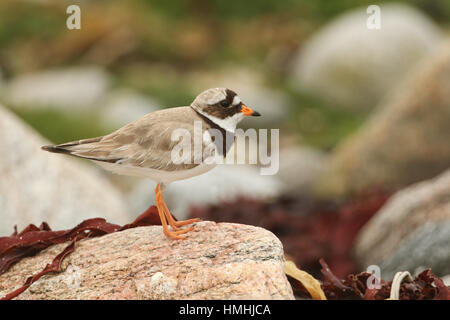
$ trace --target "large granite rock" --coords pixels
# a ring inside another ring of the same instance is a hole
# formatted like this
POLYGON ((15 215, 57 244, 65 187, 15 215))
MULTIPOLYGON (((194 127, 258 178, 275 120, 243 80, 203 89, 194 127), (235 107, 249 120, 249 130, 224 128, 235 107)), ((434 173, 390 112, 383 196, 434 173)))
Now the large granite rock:
POLYGON ((93 167, 71 158, 42 151, 40 146, 50 143, 42 138, 14 115, 0 105, 0 175, 0 236, 5 236, 13 233, 13 227, 16 223, 20 229, 31 223, 39 225, 43 221, 47 221, 53 228, 64 229, 72 227, 85 219, 95 217, 104 217, 117 224, 124 224, 130 220, 127 207, 122 195, 93 167))
POLYGON ((369 16, 366 12, 366 7, 353 10, 336 18, 315 34, 302 47, 293 65, 293 84, 300 89, 307 89, 332 103, 345 107, 357 109, 369 109, 374 107, 377 103, 392 86, 396 85, 417 62, 435 49, 442 37, 442 32, 434 25, 432 21, 417 10, 405 4, 381 4, 381 28, 377 30, 369 30, 365 24, 369 16))
POLYGON ((380 265, 383 279, 391 279, 396 271, 408 270, 412 273, 425 268, 431 268, 435 274, 442 276, 450 274, 450 170, 434 179, 416 184, 395 194, 391 200, 379 211, 359 233, 355 248, 355 255, 363 268, 373 264, 380 265))
MULTIPOLYGON (((20 295, 17 299, 293 299, 292 290, 284 272, 284 256, 281 242, 270 232, 258 227, 226 223, 202 222, 197 224, 186 240, 176 241, 164 237, 161 226, 141 227, 78 242, 76 249, 62 263, 62 273, 45 276, 32 285, 29 289, 20 295)), ((65 243, 48 248, 34 257, 25 258, 0 277, 0 297, 22 284, 28 276, 38 272, 64 248, 65 243)))
POLYGON ((354 191, 375 187, 394 190, 409 184, 433 177, 443 171, 450 166, 450 58, 450 41, 446 41, 435 54, 423 63, 413 72, 408 80, 395 89, 389 97, 379 107, 362 128, 353 135, 339 144, 330 158, 329 170, 325 173, 319 187, 324 193, 346 195, 354 191))

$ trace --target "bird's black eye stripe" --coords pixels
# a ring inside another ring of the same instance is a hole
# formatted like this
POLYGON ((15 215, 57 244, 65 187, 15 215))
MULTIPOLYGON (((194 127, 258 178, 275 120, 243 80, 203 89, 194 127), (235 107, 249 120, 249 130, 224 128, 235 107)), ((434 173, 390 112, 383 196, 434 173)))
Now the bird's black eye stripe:
POLYGON ((227 107, 229 104, 227 100, 223 100, 219 102, 222 107, 227 107))

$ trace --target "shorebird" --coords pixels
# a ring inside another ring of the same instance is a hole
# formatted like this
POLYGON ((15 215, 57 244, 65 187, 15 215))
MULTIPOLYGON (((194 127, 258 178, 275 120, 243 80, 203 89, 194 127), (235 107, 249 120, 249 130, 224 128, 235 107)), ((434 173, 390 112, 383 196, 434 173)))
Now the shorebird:
MULTIPOLYGON (((195 124, 201 123, 202 149, 213 144, 218 155, 224 157, 234 142, 234 134, 237 124, 247 116, 260 116, 260 114, 243 104, 240 98, 234 91, 224 88, 213 88, 200 93, 189 106, 162 109, 148 114, 136 120, 105 136, 79 140, 56 145, 42 146, 43 150, 55 153, 60 153, 91 160, 105 169, 118 174, 145 177, 152 179, 157 183, 155 190, 155 200, 164 233, 167 237, 174 239, 185 239, 184 234, 190 231, 195 227, 180 228, 200 221, 196 218, 182 221, 176 221, 171 214, 163 198, 163 192, 170 183, 179 180, 187 179, 204 173, 214 168, 215 163, 205 161, 207 156, 211 156, 211 152, 206 155, 202 152, 200 157, 194 151, 186 162, 173 161, 173 152, 179 142, 174 140, 172 135, 175 130, 182 130, 195 137, 195 124), (214 129, 222 134, 222 139, 212 139, 214 129)), ((192 146, 188 146, 190 151, 192 146)))

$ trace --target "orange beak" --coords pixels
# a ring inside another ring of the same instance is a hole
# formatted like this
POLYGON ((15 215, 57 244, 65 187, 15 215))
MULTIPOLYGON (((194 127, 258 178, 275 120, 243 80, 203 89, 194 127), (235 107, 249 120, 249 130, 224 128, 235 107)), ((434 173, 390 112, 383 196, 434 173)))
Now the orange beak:
POLYGON ((255 111, 252 109, 248 107, 243 104, 242 103, 241 111, 244 115, 249 116, 260 116, 260 113, 255 111))

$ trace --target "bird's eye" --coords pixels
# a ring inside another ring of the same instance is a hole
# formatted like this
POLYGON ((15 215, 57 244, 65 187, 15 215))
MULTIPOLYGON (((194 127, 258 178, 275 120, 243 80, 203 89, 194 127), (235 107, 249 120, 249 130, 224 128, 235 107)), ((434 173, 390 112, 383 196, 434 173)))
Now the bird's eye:
POLYGON ((223 107, 227 107, 228 105, 228 104, 227 100, 222 100, 220 103, 221 106, 223 107))

